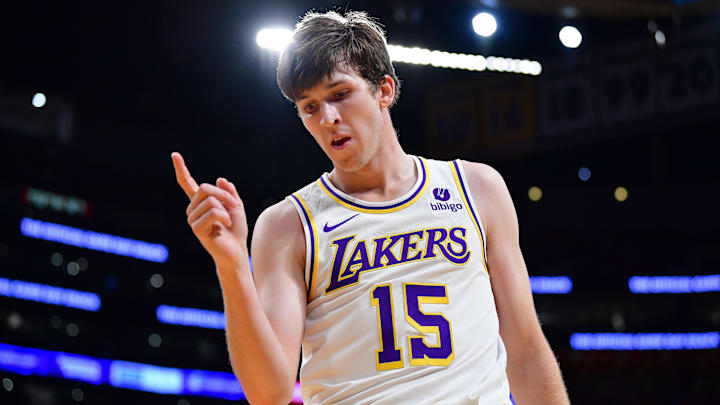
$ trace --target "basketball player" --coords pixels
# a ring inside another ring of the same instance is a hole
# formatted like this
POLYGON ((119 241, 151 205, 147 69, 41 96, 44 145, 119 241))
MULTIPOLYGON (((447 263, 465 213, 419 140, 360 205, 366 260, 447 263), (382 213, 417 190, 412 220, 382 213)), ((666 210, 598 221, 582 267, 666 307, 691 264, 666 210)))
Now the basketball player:
POLYGON ((282 54, 277 73, 279 88, 296 106, 301 121, 332 162, 335 169, 260 214, 252 240, 253 275, 249 269, 247 241, 248 230, 243 204, 234 185, 222 177, 214 185, 195 183, 178 152, 172 155, 178 182, 191 201, 185 213, 195 235, 214 259, 223 294, 231 364, 250 402, 261 404, 288 403, 291 399, 300 356, 303 401, 309 404, 509 404, 510 390, 518 404, 569 404, 559 368, 537 320, 525 265, 519 246, 517 216, 501 175, 487 165, 464 161, 443 162, 405 154, 399 143, 388 111, 398 98, 400 84, 391 65, 382 29, 362 12, 331 13, 308 13, 296 27, 293 43, 282 54))

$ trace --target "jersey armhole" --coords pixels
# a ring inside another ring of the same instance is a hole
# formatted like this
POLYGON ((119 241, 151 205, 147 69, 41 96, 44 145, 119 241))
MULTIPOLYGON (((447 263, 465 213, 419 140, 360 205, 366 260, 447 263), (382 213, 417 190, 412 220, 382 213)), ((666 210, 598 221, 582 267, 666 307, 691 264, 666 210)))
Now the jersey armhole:
POLYGON ((480 216, 474 202, 464 169, 460 160, 458 159, 449 162, 457 188, 468 210, 467 211, 471 221, 474 224, 480 238, 482 245, 482 260, 485 271, 489 274, 487 259, 487 254, 486 233, 480 216))
POLYGON ((305 237, 306 254, 305 261, 304 278, 306 286, 307 296, 307 302, 309 303, 311 299, 312 288, 315 275, 317 271, 318 257, 318 236, 316 227, 311 213, 304 200, 297 192, 285 198, 291 202, 297 211, 302 223, 305 237))

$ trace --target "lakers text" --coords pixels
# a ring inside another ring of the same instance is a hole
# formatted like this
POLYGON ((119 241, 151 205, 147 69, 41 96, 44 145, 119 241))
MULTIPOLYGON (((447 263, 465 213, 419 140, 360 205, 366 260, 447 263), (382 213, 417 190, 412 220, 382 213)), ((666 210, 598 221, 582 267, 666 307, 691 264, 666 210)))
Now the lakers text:
POLYGON ((470 259, 470 253, 466 239, 467 231, 462 226, 448 229, 442 228, 423 229, 401 234, 383 236, 366 240, 355 240, 357 235, 353 235, 331 241, 331 245, 334 249, 334 254, 330 281, 325 293, 326 294, 358 282, 360 274, 364 272, 417 261, 437 259, 443 257, 455 265, 463 265, 470 259))

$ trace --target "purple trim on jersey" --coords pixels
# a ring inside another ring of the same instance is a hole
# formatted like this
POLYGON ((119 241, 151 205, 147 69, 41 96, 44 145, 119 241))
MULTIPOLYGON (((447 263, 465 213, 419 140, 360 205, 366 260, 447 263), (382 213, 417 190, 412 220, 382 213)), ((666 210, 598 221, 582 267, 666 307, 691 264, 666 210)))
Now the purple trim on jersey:
POLYGON ((310 246, 311 250, 310 261, 310 272, 308 280, 307 293, 309 299, 310 294, 310 290, 312 285, 312 281, 315 269, 314 268, 314 257, 316 253, 314 250, 314 245, 315 231, 313 228, 308 214, 305 210, 304 206, 294 194, 290 196, 295 199, 298 205, 302 211, 305 217, 305 221, 310 229, 310 246))
MULTIPOLYGON (((467 202, 468 208, 474 218, 481 236, 483 244, 487 242, 481 226, 481 223, 472 207, 471 197, 469 193, 466 188, 465 184, 463 180, 462 172, 460 170, 457 160, 454 160, 453 163, 455 167, 461 187, 461 191, 464 195, 467 202)), ((487 266, 487 257, 485 251, 484 258, 487 266)), ((485 246, 483 246, 483 250, 485 250, 485 246)))
POLYGON ((420 162, 422 178, 420 185, 416 189, 413 194, 406 199, 400 202, 391 205, 385 206, 369 206, 356 203, 349 200, 340 195, 333 190, 325 181, 323 177, 320 177, 320 180, 326 189, 334 196, 345 203, 359 208, 370 210, 380 210, 391 209, 405 204, 413 199, 420 191, 424 189, 425 184, 426 180, 426 169, 423 162, 419 157, 414 157, 420 162))

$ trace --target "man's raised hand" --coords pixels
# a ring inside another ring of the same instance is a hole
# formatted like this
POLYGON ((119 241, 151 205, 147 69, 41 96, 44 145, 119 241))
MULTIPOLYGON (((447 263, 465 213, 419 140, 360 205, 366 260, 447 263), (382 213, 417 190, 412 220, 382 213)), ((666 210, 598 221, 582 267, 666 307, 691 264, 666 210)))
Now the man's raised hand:
POLYGON ((218 178, 215 185, 204 183, 199 186, 190 174, 181 155, 174 151, 171 155, 178 183, 191 201, 186 210, 187 220, 195 235, 214 260, 217 268, 237 268, 241 261, 247 261, 247 238, 248 230, 246 217, 243 204, 234 185, 224 178, 218 178))

